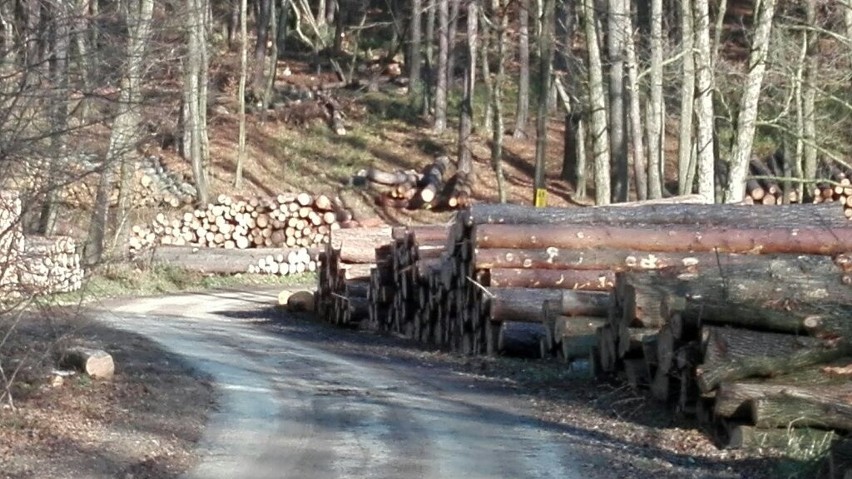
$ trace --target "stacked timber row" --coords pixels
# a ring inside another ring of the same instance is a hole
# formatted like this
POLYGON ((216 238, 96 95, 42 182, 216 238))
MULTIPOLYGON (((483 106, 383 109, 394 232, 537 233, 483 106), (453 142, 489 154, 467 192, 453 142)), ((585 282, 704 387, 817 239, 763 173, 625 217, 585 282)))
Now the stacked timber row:
POLYGON ((246 199, 219 195, 215 204, 210 204, 205 208, 185 213, 179 218, 171 218, 159 213, 150 226, 134 225, 129 245, 132 252, 156 245, 191 245, 214 248, 241 249, 263 247, 313 247, 327 242, 331 232, 351 221, 351 215, 342 205, 339 199, 321 195, 313 196, 306 193, 293 194, 281 194, 275 197, 246 199))
POLYGON ((443 210, 463 208, 469 204, 471 195, 471 184, 466 174, 459 172, 451 176, 446 173, 450 163, 449 158, 443 156, 438 158, 419 172, 414 170, 400 170, 388 172, 372 168, 360 172, 353 177, 353 184, 369 186, 374 191, 376 203, 380 206, 411 209, 430 209, 443 210))
POLYGON ((769 205, 776 205, 802 202, 795 184, 786 188, 786 194, 783 181, 785 174, 783 166, 779 164, 778 155, 773 155, 765 161, 755 158, 750 161, 749 168, 750 175, 746 181, 746 195, 744 199, 746 204, 769 205))
POLYGON ((818 182, 813 188, 811 192, 812 201, 816 203, 829 202, 836 202, 843 205, 846 217, 852 219, 852 170, 840 165, 828 165, 823 168, 825 181, 818 182))
POLYGON ((440 268, 442 254, 446 245, 447 227, 442 225, 435 226, 399 227, 392 229, 392 242, 376 248, 377 267, 371 271, 370 286, 368 291, 369 309, 369 324, 372 329, 400 334, 424 340, 429 336, 429 320, 425 318, 423 313, 428 310, 427 301, 429 297, 429 282, 431 270, 440 268))
POLYGON ((391 227, 359 228, 338 229, 333 232, 325 250, 319 254, 318 282, 315 297, 315 310, 319 318, 329 323, 346 326, 357 326, 369 318, 368 292, 371 281, 371 270, 383 267, 389 258, 377 257, 375 253, 377 247, 391 243, 391 227))
POLYGON ((284 276, 317 271, 319 248, 253 248, 243 249, 201 248, 189 246, 160 246, 150 251, 150 258, 153 263, 173 266, 202 273, 227 275, 245 273, 284 276))
POLYGON ((84 278, 84 273, 74 239, 67 237, 51 237, 27 236, 25 240, 25 247, 18 257, 16 268, 17 281, 21 292, 25 294, 40 295, 75 291, 81 289, 84 278))
POLYGON ((732 448, 784 444, 793 436, 809 441, 831 441, 837 433, 852 431, 852 409, 848 399, 852 393, 852 286, 852 257, 842 252, 852 247, 852 227, 836 231, 836 241, 790 244, 788 254, 760 255, 718 254, 715 263, 698 264, 656 272, 621 272, 617 278, 612 309, 607 322, 598 329, 592 360, 598 373, 619 373, 635 388, 648 388, 654 397, 672 405, 676 411, 714 425, 720 443, 732 448))

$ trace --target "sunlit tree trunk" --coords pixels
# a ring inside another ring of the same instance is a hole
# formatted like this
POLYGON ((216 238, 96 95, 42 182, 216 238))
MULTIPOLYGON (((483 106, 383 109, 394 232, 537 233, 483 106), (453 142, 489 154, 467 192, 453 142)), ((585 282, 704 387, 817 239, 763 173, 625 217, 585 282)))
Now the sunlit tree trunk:
POLYGON ((518 72, 518 93, 515 123, 513 133, 513 138, 525 138, 529 114, 530 90, 530 81, 529 32, 530 0, 520 0, 518 7, 518 72))
POLYGON ((662 10, 663 4, 662 0, 651 0, 651 62, 650 71, 650 96, 647 127, 648 131, 648 150, 649 154, 648 167, 648 197, 654 199, 662 197, 662 184, 661 169, 663 158, 663 148, 660 140, 664 130, 663 119, 664 112, 663 107, 663 33, 662 28, 663 14, 662 10))
POLYGON ((610 157, 603 75, 598 38, 597 25, 594 0, 583 0, 584 21, 588 56, 588 77, 589 99, 591 114, 588 133, 591 137, 594 161, 595 191, 595 202, 599 205, 610 204, 610 157))
POLYGON ((696 149, 698 173, 698 193, 711 203, 715 201, 715 156, 714 133, 713 80, 712 61, 709 26, 709 11, 708 0, 695 0, 694 7, 695 50, 696 88, 696 149))
POLYGON ((748 167, 751 156, 760 96, 766 65, 766 57, 768 50, 772 24, 776 4, 775 0, 763 0, 761 7, 756 16, 756 26, 748 62, 748 70, 738 111, 736 138, 731 155, 731 161, 729 177, 725 193, 725 201, 731 203, 742 201, 745 191, 745 180, 748 173, 748 167))
POLYGON ((448 53, 449 46, 448 39, 449 17, 449 0, 436 0, 438 3, 438 28, 437 32, 438 40, 438 55, 437 70, 435 73, 436 89, 434 110, 435 108, 434 127, 435 132, 442 133, 446 129, 447 117, 447 107, 448 53))
POLYGON ((694 179, 694 165, 692 161, 693 115, 695 88, 695 66, 693 53, 694 41, 693 19, 689 1, 680 2, 681 40, 683 55, 681 69, 682 77, 680 101, 680 113, 678 147, 678 193, 682 195, 691 193, 694 179))
POLYGON ((547 130, 548 106, 548 94, 551 90, 551 84, 553 57, 553 35, 555 0, 540 0, 539 7, 540 11, 538 52, 539 56, 539 89, 536 125, 536 141, 534 183, 534 199, 545 190, 547 130))
POLYGON ((238 144, 238 151, 235 178, 235 188, 241 188, 243 179, 243 168, 245 160, 246 144, 246 103, 245 99, 248 70, 247 65, 247 45, 248 41, 247 36, 247 0, 240 0, 240 68, 239 91, 239 121, 238 144))
POLYGON ((609 109, 610 131, 610 148, 612 156, 612 202, 626 202, 628 198, 629 181, 627 149, 626 111, 624 100, 625 95, 624 86, 624 64, 625 56, 624 39, 627 34, 625 0, 608 0, 608 10, 609 8, 607 44, 610 63, 609 70, 609 109))
MULTIPOLYGON (((632 155, 633 160, 634 180, 638 200, 646 200, 648 196, 647 163, 644 142, 644 126, 642 117, 641 98, 641 90, 639 82, 639 67, 635 50, 636 49, 631 19, 628 23, 632 26, 625 38, 626 64, 627 76, 627 91, 629 99, 629 108, 630 136, 633 150, 632 155)), ((624 10, 631 12, 628 0, 628 7, 624 10)))
POLYGON ((460 108, 458 160, 458 171, 468 175, 472 172, 473 167, 471 147, 472 139, 473 108, 472 110, 476 71, 476 54, 478 46, 477 38, 478 32, 478 7, 477 0, 469 0, 467 7, 468 12, 467 21, 467 59, 465 67, 464 94, 460 108))
POLYGON ((422 41, 421 37, 422 9, 423 0, 411 0, 411 15, 410 42, 408 58, 409 90, 409 96, 413 103, 418 101, 422 94, 421 77, 421 47, 422 41))

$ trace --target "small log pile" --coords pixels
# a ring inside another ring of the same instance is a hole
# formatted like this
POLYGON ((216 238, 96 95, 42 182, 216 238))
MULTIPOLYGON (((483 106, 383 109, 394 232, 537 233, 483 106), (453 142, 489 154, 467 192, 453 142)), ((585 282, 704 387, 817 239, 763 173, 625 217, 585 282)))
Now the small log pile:
POLYGON ((18 261, 15 267, 16 281, 20 290, 23 294, 43 295, 64 292, 70 292, 78 290, 82 287, 85 276, 75 242, 72 238, 60 236, 54 237, 26 236, 24 241, 25 247, 18 257, 18 261))
POLYGON ((471 184, 466 174, 459 172, 451 176, 447 175, 450 164, 449 158, 442 155, 419 172, 412 170, 398 170, 391 173, 372 168, 360 172, 353 177, 353 185, 368 185, 375 193, 375 200, 378 205, 386 207, 413 209, 453 210, 463 208, 470 203, 471 193, 471 184))
POLYGON ((209 274, 222 274, 226 275, 246 273, 284 276, 316 271, 319 249, 299 248, 288 249, 280 248, 253 248, 243 249, 201 248, 189 246, 160 246, 151 250, 151 263, 168 265, 209 274))
POLYGON ((790 182, 785 190, 784 179, 789 176, 784 170, 784 157, 777 153, 763 160, 755 158, 751 160, 749 167, 750 176, 746 179, 746 195, 743 203, 759 205, 777 205, 789 203, 827 203, 834 202, 842 204, 845 217, 852 219, 852 169, 848 165, 837 162, 826 160, 820 162, 818 169, 816 182, 807 184, 801 189, 801 194, 795 183, 790 182))
POLYGON ((150 226, 139 225, 133 226, 129 246, 132 253, 157 245, 191 245, 214 248, 238 249, 271 247, 280 248, 313 247, 327 242, 331 232, 348 223, 352 216, 343 206, 339 199, 323 195, 312 196, 306 193, 294 194, 280 194, 275 197, 263 198, 239 198, 226 195, 219 195, 216 202, 204 208, 185 213, 179 218, 169 218, 163 213, 158 214, 150 226))
POLYGON ((368 292, 371 278, 371 271, 377 267, 376 248, 391 241, 391 227, 379 228, 358 228, 338 229, 333 231, 324 251, 319 254, 318 282, 315 297, 316 305, 315 309, 318 318, 330 323, 343 326, 355 327, 369 317, 368 292))

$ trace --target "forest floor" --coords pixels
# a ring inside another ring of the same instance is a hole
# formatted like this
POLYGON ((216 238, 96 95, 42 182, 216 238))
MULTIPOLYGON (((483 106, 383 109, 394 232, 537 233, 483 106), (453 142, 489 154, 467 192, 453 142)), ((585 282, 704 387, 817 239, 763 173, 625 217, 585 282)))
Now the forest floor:
MULTIPOLYGON (((50 351, 58 341, 77 341, 95 345, 115 354, 120 373, 110 382, 99 382, 76 376, 57 381, 45 356, 22 369, 16 383, 14 410, 8 403, 0 412, 0 477, 60 477, 78 467, 93 477, 173 477, 196 463, 193 450, 209 410, 215 406, 215 396, 208 380, 195 374, 174 357, 146 339, 69 319, 58 319, 51 313, 28 319, 15 334, 16 341, 0 348, 3 357, 31 359, 32 351, 50 351)), ((343 90, 336 95, 345 107, 347 135, 337 136, 324 122, 295 125, 249 116, 245 185, 240 191, 233 188, 238 128, 235 101, 225 101, 211 110, 211 193, 270 195, 290 191, 338 194, 361 223, 420 224, 450 221, 451 214, 377 207, 370 191, 352 185, 350 179, 359 170, 372 166, 383 170, 420 169, 441 153, 456 157, 456 125, 443 134, 433 134, 427 121, 411 108, 403 88, 389 88, 373 93, 343 90)), ((383 349, 379 338, 377 344, 364 348, 386 354, 416 354, 471 374, 496 377, 528 397, 543 419, 599 432, 612 437, 627 438, 641 450, 644 444, 674 455, 695 457, 695 461, 729 463, 715 474, 692 477, 769 477, 761 452, 717 451, 709 435, 689 421, 674 419, 646 398, 608 384, 600 384, 568 371, 563 365, 545 361, 457 358, 442 353, 406 352, 407 342, 383 349)), ((516 139, 506 135, 504 164, 510 203, 530 204, 532 198, 534 138, 516 139)), ((562 124, 555 118, 548 126, 547 179, 549 205, 564 206, 587 202, 573 197, 571 188, 559 178, 562 159, 562 124)), ((480 130, 474 144, 474 201, 497 201, 496 178, 490 166, 488 143, 480 130)), ((304 62, 282 62, 279 85, 317 85, 325 81, 323 75, 314 75, 304 62)), ((674 466, 661 458, 644 465, 624 464, 618 477, 653 477, 674 466)), ((187 173, 190 166, 172 149, 150 144, 146 153, 160 156, 174 172, 187 173)), ((221 97, 234 99, 234 68, 224 65, 221 97)), ((68 223, 63 232, 73 234, 85 231, 85 225, 68 223)), ((169 118, 154 110, 149 119, 169 118)), ((475 116, 482 118, 481 102, 476 103, 475 116)), ((507 127, 511 128, 512 111, 507 112, 507 127)))

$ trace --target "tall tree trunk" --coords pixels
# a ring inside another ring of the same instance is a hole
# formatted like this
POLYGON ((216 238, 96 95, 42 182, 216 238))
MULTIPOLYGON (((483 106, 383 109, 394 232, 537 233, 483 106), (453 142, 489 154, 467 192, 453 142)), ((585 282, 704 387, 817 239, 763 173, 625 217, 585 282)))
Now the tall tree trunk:
POLYGON ((436 0, 427 0, 427 12, 425 30, 425 52, 425 66, 427 75, 423 85, 423 104, 422 113, 424 117, 428 117, 432 108, 434 107, 432 93, 435 83, 436 75, 434 57, 435 33, 435 23, 437 11, 437 7, 436 0))
POLYGON ((598 40, 597 24, 594 0, 583 0, 584 18, 586 41, 588 53, 589 99, 591 114, 589 125, 589 132, 592 142, 595 173, 595 198, 596 204, 601 205, 610 204, 610 158, 607 119, 603 80, 603 73, 598 40))
MULTIPOLYGON (((256 39, 254 55, 254 76, 252 84, 252 88, 259 95, 263 88, 264 83, 263 78, 266 62, 267 50, 267 44, 269 36, 269 27, 272 11, 272 0, 257 0, 256 19, 256 39)), ((324 15, 319 16, 324 20, 324 15)))
POLYGON ((206 129, 204 122, 204 99, 202 99, 204 88, 202 84, 204 76, 203 71, 203 65, 205 58, 204 45, 205 37, 203 32, 205 23, 206 10, 203 6, 203 0, 188 0, 187 28, 188 46, 185 70, 184 103, 183 113, 185 117, 183 122, 184 128, 184 155, 188 156, 196 186, 198 203, 205 206, 208 202, 207 174, 205 166, 204 133, 206 129))
POLYGON ((239 118, 238 151, 235 178, 235 188, 241 188, 243 179, 243 168, 245 160, 246 146, 246 103, 245 99, 247 78, 248 73, 247 62, 248 39, 247 36, 247 0, 240 0, 240 68, 239 91, 239 118))
POLYGON ((607 43, 610 63, 609 76, 610 148, 612 156, 612 202, 627 202, 629 191, 629 172, 627 153, 627 143, 625 106, 624 101, 624 59, 625 55, 624 40, 627 33, 626 22, 628 18, 625 9, 625 0, 608 0, 608 10, 609 8, 607 43))
POLYGON ((519 72, 517 105, 515 123, 513 134, 513 138, 525 138, 529 114, 530 90, 530 81, 529 34, 530 0, 520 0, 518 8, 519 21, 518 40, 518 64, 519 72))
POLYGON ((142 99, 141 82, 143 77, 145 49, 150 37, 153 8, 153 0, 126 0, 125 6, 126 10, 125 14, 128 31, 126 70, 123 77, 119 97, 118 112, 114 122, 97 192, 95 204, 84 252, 84 259, 87 264, 94 264, 102 260, 104 249, 104 242, 109 212, 109 196, 113 182, 114 168, 133 152, 133 146, 136 140, 139 118, 137 109, 142 99))
POLYGON ((476 67, 476 55, 478 44, 477 38, 479 17, 477 12, 478 8, 477 0, 468 0, 467 31, 467 62, 465 66, 464 93, 460 108, 460 114, 458 146, 458 171, 470 177, 473 167, 471 145, 472 139, 473 101, 476 67))
MULTIPOLYGON (((629 23, 631 27, 625 38, 626 64, 628 83, 627 89, 629 100, 630 137, 632 141, 634 180, 638 200, 646 200, 648 196, 647 163, 644 142, 641 100, 641 88, 639 82, 639 66, 636 56, 636 47, 633 33, 635 30, 632 26, 632 13, 631 13, 629 23)), ((632 12, 630 6, 630 0, 626 0, 627 4, 626 12, 632 12)))
POLYGON ((536 149, 535 153, 534 202, 537 206, 543 206, 546 201, 546 187, 545 183, 546 171, 546 156, 548 105, 548 94, 551 90, 553 55, 553 36, 555 0, 539 0, 541 15, 538 28, 539 32, 538 52, 539 56, 539 83, 538 108, 536 126, 536 149))
POLYGON ((691 194, 694 176, 692 159, 693 141, 692 143, 694 98, 695 90, 695 64, 693 55, 694 39, 693 19, 689 1, 680 2, 681 38, 683 55, 682 64, 682 79, 680 101, 679 139, 678 146, 678 195, 691 194))
POLYGON ((421 49, 421 42, 422 6, 423 0, 411 0, 411 15, 410 42, 408 58, 409 88, 409 96, 412 102, 417 102, 422 94, 421 88, 421 64, 422 60, 421 49))
POLYGON ((715 155, 714 132, 713 82, 712 57, 710 43, 709 20, 710 22, 708 0, 695 0, 694 9, 695 49, 696 88, 697 92, 696 101, 696 153, 698 172, 698 193, 704 197, 709 202, 715 201, 715 155))
POLYGON ((819 67, 817 50, 819 38, 816 22, 816 6, 814 1, 805 1, 807 27, 813 27, 803 31, 806 38, 806 52, 804 65, 802 89, 802 127, 803 132, 802 145, 802 169, 805 179, 812 180, 816 178, 817 167, 816 110, 815 112, 816 87, 819 67))
POLYGON ((70 42, 70 30, 71 12, 65 3, 58 2, 50 5, 52 37, 51 55, 49 61, 50 82, 52 87, 51 92, 50 112, 51 132, 50 136, 51 152, 47 182, 47 189, 39 221, 39 233, 47 235, 53 235, 59 206, 57 202, 58 186, 60 182, 58 177, 61 173, 59 164, 67 156, 66 132, 67 128, 69 87, 68 74, 68 57, 70 42))
POLYGON ((506 43, 505 34, 508 27, 508 16, 505 12, 506 4, 505 0, 492 0, 491 23, 494 28, 496 48, 496 72, 493 82, 489 81, 491 85, 489 101, 493 118, 491 125, 492 138, 491 161, 497 180, 499 202, 506 203, 507 195, 502 162, 503 158, 503 144, 504 128, 502 99, 502 93, 505 76, 505 55, 506 43))
POLYGON ((272 0, 272 10, 270 18, 270 30, 269 35, 271 39, 270 56, 268 63, 268 69, 265 75, 265 81, 263 97, 263 116, 265 119, 265 114, 269 105, 272 102, 275 90, 275 82, 277 75, 277 70, 279 54, 278 49, 278 42, 274 40, 278 38, 279 20, 278 10, 279 10, 278 0, 272 0))
POLYGON ((454 85, 455 74, 457 54, 457 38, 458 26, 460 19, 460 5, 463 0, 450 0, 449 22, 448 29, 448 51, 447 74, 448 91, 452 90, 454 85))
POLYGON ((663 87, 663 33, 662 29, 663 15, 663 0, 651 0, 651 55, 650 78, 650 96, 647 127, 648 131, 648 150, 649 154, 648 169, 648 194, 650 199, 662 198, 662 184, 661 169, 663 158, 663 146, 660 140, 664 127, 663 122, 664 116, 662 91, 663 87))
POLYGON ((731 155, 731 162, 728 181, 725 193, 725 202, 741 202, 745 192, 745 179, 748 173, 748 167, 752 151, 762 83, 766 67, 766 60, 775 8, 776 0, 764 0, 756 18, 756 28, 749 57, 748 70, 738 112, 736 138, 731 155))
POLYGON ((447 117, 447 105, 448 53, 449 45, 448 40, 449 18, 449 0, 436 0, 438 3, 438 59, 437 70, 435 74, 436 83, 434 129, 436 133, 442 133, 446 129, 447 117))

